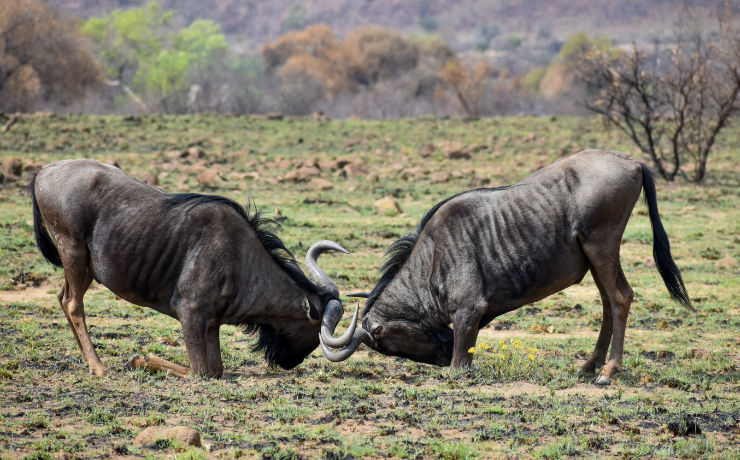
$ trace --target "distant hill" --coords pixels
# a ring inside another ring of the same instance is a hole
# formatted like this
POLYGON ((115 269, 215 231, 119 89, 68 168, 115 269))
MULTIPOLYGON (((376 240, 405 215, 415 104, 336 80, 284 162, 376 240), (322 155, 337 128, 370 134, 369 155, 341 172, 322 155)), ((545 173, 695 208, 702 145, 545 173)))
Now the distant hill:
MULTIPOLYGON (((177 10, 180 21, 188 23, 196 19, 207 18, 220 23, 232 44, 248 53, 257 52, 264 41, 272 41, 290 30, 324 22, 341 36, 359 25, 376 24, 397 29, 404 34, 431 33, 441 35, 457 52, 518 47, 547 51, 556 47, 573 32, 581 31, 591 35, 607 35, 618 43, 628 43, 633 40, 643 43, 660 42, 670 37, 674 18, 682 5, 700 10, 707 18, 718 2, 713 0, 565 0, 306 0, 161 0, 160 4, 166 9, 177 10)), ((128 8, 142 5, 149 0, 49 0, 51 5, 72 15, 84 18, 105 14, 117 8, 128 8)))

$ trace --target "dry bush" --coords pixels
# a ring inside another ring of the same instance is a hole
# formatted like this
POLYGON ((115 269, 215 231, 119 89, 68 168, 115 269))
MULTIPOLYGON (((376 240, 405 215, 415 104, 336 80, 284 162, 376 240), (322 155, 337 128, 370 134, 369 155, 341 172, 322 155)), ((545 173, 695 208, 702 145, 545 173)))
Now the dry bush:
POLYGON ((377 26, 366 26, 355 29, 343 40, 337 39, 331 29, 324 25, 315 25, 304 30, 287 33, 272 44, 265 44, 262 49, 262 55, 267 71, 279 76, 282 83, 280 98, 283 110, 290 113, 306 113, 308 104, 334 98, 339 94, 348 93, 352 94, 385 80, 396 78, 415 68, 419 60, 419 51, 415 45, 405 40, 394 31, 377 26), (304 95, 300 89, 302 84, 308 85, 304 95), (293 102, 297 103, 297 107, 288 107, 293 102))
POLYGON ((326 59, 337 46, 337 40, 335 35, 331 28, 323 24, 319 24, 300 31, 289 32, 281 37, 273 44, 267 43, 263 45, 261 52, 267 70, 272 71, 283 65, 292 57, 299 55, 310 55, 322 59, 326 59))
POLYGON ((414 45, 402 38, 397 32, 379 26, 372 25, 356 28, 341 42, 341 46, 344 50, 341 56, 349 59, 348 77, 358 84, 367 86, 382 80, 397 76, 416 67, 419 56, 419 52, 414 45))
POLYGON ((506 70, 500 71, 482 59, 469 65, 457 59, 450 59, 440 73, 440 77, 447 86, 447 91, 438 89, 436 97, 442 100, 451 98, 457 102, 468 117, 477 117, 491 110, 497 98, 501 96, 505 91, 511 87, 506 70))
POLYGON ((704 181, 709 154, 720 132, 740 109, 740 34, 730 15, 732 9, 728 8, 720 15, 719 28, 712 34, 700 29, 698 23, 687 19, 679 23, 676 47, 668 52, 663 60, 640 51, 634 43, 632 51, 615 56, 604 53, 595 53, 581 60, 582 76, 587 84, 599 89, 600 93, 597 99, 586 102, 589 108, 602 116, 607 126, 613 126, 627 133, 638 148, 650 157, 658 173, 667 180, 673 180, 678 174, 696 182, 704 181), (683 167, 688 160, 693 162, 692 174, 687 174, 683 167), (711 41, 706 37, 718 37, 711 41))
POLYGON ((40 105, 60 104, 66 105, 82 97, 86 90, 97 85, 101 78, 101 71, 96 61, 88 51, 84 40, 79 33, 76 21, 64 18, 44 3, 34 0, 3 0, 0 4, 0 111, 29 111, 40 105))

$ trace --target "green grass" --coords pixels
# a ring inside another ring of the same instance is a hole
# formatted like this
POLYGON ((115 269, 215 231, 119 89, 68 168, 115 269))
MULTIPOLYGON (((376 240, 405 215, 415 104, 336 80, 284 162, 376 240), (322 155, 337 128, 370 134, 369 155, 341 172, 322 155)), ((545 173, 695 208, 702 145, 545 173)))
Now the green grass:
MULTIPOLYGON (((43 260, 34 245, 30 204, 23 187, 31 175, 0 184, 0 440, 0 458, 132 455, 143 457, 308 458, 383 457, 414 458, 537 457, 625 457, 737 458, 740 454, 737 433, 740 418, 738 333, 740 322, 740 129, 734 126, 719 140, 705 185, 657 182, 659 208, 697 313, 688 312, 670 300, 651 259, 652 236, 644 204, 638 203, 625 233, 621 253, 625 274, 636 293, 628 321, 624 367, 609 389, 595 388, 592 377, 575 373, 594 346, 601 319, 600 297, 590 275, 579 285, 500 317, 480 333, 472 371, 456 373, 363 350, 344 363, 325 362, 318 350, 291 372, 266 367, 263 357, 249 350, 254 339, 235 327, 222 327, 222 350, 226 371, 222 381, 183 381, 160 374, 122 369, 132 354, 154 353, 183 365, 189 363, 178 322, 154 311, 126 303, 96 284, 85 297, 89 333, 110 373, 106 378, 91 378, 55 297, 62 275, 43 260), (134 447, 133 439, 144 427, 186 425, 200 431, 203 448, 188 448, 169 441, 150 447, 134 447), (698 420, 702 434, 674 437, 666 426, 689 415, 698 420)), ((604 132, 595 118, 501 118, 472 121, 423 119, 415 120, 317 122, 304 119, 274 120, 196 115, 134 118, 106 116, 22 117, 0 140, 0 160, 18 156, 30 167, 64 158, 89 157, 116 162, 131 175, 155 174, 164 190, 218 193, 245 203, 250 194, 261 209, 281 216, 285 243, 301 260, 310 244, 324 238, 336 240, 353 254, 322 258, 322 265, 344 293, 372 288, 385 250, 395 239, 413 228, 424 211, 446 196, 477 186, 508 184, 581 147, 604 147, 636 154, 628 141, 615 132, 604 132), (281 180, 292 168, 338 158, 361 161, 379 180, 327 170, 320 174, 334 186, 325 192, 281 180), (405 213, 396 216, 376 215, 372 203, 388 194, 396 197, 405 213), (173 159, 168 153, 195 145, 204 151, 204 158, 173 159), (207 168, 221 176, 214 188, 199 185, 196 175, 207 168), (448 159, 447 151, 461 146, 470 152, 470 159, 448 159), (451 173, 449 181, 435 184, 428 177, 439 170, 451 173)))

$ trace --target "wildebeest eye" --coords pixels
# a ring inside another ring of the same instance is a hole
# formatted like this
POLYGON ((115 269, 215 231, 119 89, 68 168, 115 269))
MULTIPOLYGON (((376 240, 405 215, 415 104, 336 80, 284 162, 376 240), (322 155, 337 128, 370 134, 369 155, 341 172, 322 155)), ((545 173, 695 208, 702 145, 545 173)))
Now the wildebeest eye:
POLYGON ((372 327, 371 332, 373 338, 377 340, 377 339, 381 338, 383 327, 382 325, 377 324, 372 327))

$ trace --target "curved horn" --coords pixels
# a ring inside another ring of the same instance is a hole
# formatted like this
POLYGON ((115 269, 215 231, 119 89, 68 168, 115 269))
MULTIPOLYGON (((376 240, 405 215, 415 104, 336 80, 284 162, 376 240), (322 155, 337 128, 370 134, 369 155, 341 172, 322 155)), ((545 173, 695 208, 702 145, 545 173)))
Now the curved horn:
POLYGON ((324 356, 331 361, 336 362, 344 361, 352 355, 356 351, 360 344, 364 343, 368 345, 371 343, 371 338, 369 333, 363 328, 358 328, 354 333, 351 341, 347 347, 338 351, 330 350, 323 341, 320 334, 319 336, 322 349, 324 356))
POLYGON ((317 284, 325 286, 332 286, 336 289, 335 285, 323 271, 319 267, 316 261, 322 253, 328 250, 332 250, 348 254, 350 253, 337 243, 327 240, 320 240, 311 246, 307 252, 306 257, 306 265, 312 277, 317 284))
POLYGON ((330 300, 323 316, 320 334, 321 342, 331 347, 340 348, 349 344, 352 339, 356 328, 359 311, 359 301, 357 304, 356 309, 349 326, 345 333, 338 337, 333 336, 334 331, 343 313, 343 308, 340 302, 336 300, 330 300))

